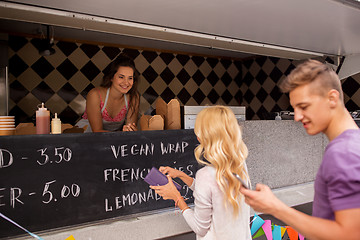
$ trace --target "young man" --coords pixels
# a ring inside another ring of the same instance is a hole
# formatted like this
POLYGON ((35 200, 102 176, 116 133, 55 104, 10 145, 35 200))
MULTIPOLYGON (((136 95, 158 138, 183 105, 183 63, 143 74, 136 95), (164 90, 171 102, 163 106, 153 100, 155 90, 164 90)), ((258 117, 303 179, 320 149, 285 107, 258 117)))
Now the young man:
POLYGON ((360 130, 344 106, 343 97, 340 80, 334 71, 326 65, 314 60, 309 60, 296 67, 280 85, 283 92, 289 92, 290 102, 294 109, 295 121, 301 122, 309 135, 314 135, 322 132, 327 136, 330 142, 326 148, 321 165, 318 171, 315 182, 315 194, 313 204, 313 216, 307 215, 287 206, 275 197, 268 186, 261 184, 256 184, 256 192, 242 188, 241 192, 245 195, 246 202, 257 211, 270 214, 291 226, 307 238, 312 239, 336 240, 343 239, 360 239, 360 130))

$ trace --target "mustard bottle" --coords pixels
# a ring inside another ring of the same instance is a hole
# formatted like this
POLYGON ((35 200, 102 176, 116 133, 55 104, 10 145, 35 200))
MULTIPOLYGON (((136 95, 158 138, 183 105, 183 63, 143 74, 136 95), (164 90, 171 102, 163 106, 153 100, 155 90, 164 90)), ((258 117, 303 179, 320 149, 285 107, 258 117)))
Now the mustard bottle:
POLYGON ((54 134, 61 134, 61 120, 57 117, 57 113, 55 113, 55 117, 53 119, 52 117, 51 126, 51 133, 54 134))

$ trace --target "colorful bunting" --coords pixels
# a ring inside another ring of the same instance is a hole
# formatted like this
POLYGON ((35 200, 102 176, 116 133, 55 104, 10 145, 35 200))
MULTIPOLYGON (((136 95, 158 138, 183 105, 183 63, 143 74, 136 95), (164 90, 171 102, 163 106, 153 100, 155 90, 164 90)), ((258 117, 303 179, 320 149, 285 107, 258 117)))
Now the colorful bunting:
POLYGON ((271 220, 265 220, 265 222, 262 227, 268 240, 273 240, 272 231, 271 220))
POLYGON ((273 240, 281 240, 282 236, 281 231, 281 227, 276 225, 274 225, 274 228, 272 233, 273 237, 273 240))
POLYGON ((256 214, 255 213, 252 221, 253 222, 251 228, 251 235, 254 235, 255 232, 259 230, 258 229, 266 222, 263 219, 256 214))
POLYGON ((299 232, 299 238, 300 240, 304 240, 304 236, 302 236, 299 232))
POLYGON ((265 234, 264 230, 262 229, 264 228, 260 228, 255 235, 254 237, 253 235, 253 239, 255 239, 265 234))
POLYGON ((252 222, 251 231, 252 239, 255 239, 263 235, 265 235, 267 239, 268 240, 281 240, 285 233, 286 232, 287 232, 290 240, 304 240, 304 237, 291 227, 289 226, 284 226, 286 227, 276 225, 271 223, 271 220, 263 220, 262 218, 255 214, 253 220, 249 223, 251 224, 252 222), (255 231, 257 233, 254 235, 255 231))
POLYGON ((285 235, 286 229, 285 227, 281 227, 281 237, 283 237, 284 233, 285 235))
POLYGON ((288 226, 286 226, 287 232, 290 239, 291 240, 298 240, 298 232, 293 229, 292 227, 288 226))

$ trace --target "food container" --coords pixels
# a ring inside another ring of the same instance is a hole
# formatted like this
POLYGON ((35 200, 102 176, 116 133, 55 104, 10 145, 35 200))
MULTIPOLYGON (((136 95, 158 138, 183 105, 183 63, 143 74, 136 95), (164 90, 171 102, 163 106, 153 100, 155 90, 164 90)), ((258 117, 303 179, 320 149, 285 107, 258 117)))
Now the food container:
POLYGON ((1 125, 0 123, 0 129, 7 128, 15 128, 15 124, 1 125))
POLYGON ((13 122, 11 121, 15 122, 15 117, 13 116, 0 116, 0 122, 8 122, 10 121, 13 122))
POLYGON ((15 117, 13 116, 0 116, 0 136, 10 135, 14 135, 15 133, 15 117))
POLYGON ((2 122, 0 120, 0 126, 3 125, 14 125, 15 123, 13 120, 12 122, 10 121, 4 122, 6 121, 2 122))
POLYGON ((0 136, 13 135, 15 134, 15 128, 0 128, 0 136))

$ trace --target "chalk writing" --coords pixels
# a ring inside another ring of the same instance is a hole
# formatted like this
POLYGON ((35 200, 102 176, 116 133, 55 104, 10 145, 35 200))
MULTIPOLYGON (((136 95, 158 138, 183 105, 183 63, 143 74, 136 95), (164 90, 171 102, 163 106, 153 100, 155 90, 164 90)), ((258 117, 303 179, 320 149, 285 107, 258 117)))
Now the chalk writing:
POLYGON ((192 165, 187 165, 185 169, 183 169, 185 168, 181 166, 179 167, 173 167, 176 169, 183 172, 192 177, 194 176, 194 171, 191 169, 194 168, 194 165, 190 164, 192 165))
POLYGON ((143 156, 153 155, 154 153, 154 144, 153 143, 149 144, 139 144, 141 145, 135 144, 130 147, 129 148, 127 144, 115 147, 116 146, 112 145, 110 147, 115 158, 116 160, 119 156, 121 157, 125 157, 129 155, 130 154, 134 156, 138 155, 140 156, 144 155, 143 156))
MULTIPOLYGON (((16 201, 17 202, 20 204, 24 204, 19 198, 22 192, 23 191, 19 188, 13 187, 9 189, 10 193, 10 206, 13 208, 15 208, 16 201)), ((6 190, 6 188, 0 188, 0 207, 6 206, 6 205, 3 201, 4 196, 2 192, 6 190)))
MULTIPOLYGON (((54 156, 58 156, 56 157, 59 158, 54 160, 55 163, 59 163, 63 160, 67 162, 69 162, 70 161, 72 157, 72 153, 71 149, 62 147, 55 147, 54 150, 54 156)), ((37 160, 37 163, 40 165, 44 165, 49 162, 51 163, 54 162, 50 160, 50 158, 48 154, 46 154, 47 148, 45 148, 37 150, 38 153, 39 151, 42 158, 43 158, 42 161, 37 160)))
POLYGON ((155 200, 157 201, 161 199, 162 198, 151 189, 150 189, 146 192, 139 192, 128 194, 126 194, 119 196, 114 197, 113 201, 111 203, 107 197, 105 200, 105 211, 108 212, 113 211, 113 207, 115 207, 115 210, 127 206, 132 206, 136 204, 141 204, 145 202, 147 202, 151 200, 155 200))
MULTIPOLYGON (((150 171, 150 169, 148 168, 128 168, 124 169, 114 168, 104 169, 104 182, 108 182, 109 181, 113 182, 117 181, 124 182, 132 182, 140 180, 143 180, 150 171)), ((182 166, 176 167, 174 168, 184 172, 188 175, 190 176, 194 176, 194 170, 191 169, 195 166, 191 164, 184 167, 182 166)))
MULTIPOLYGON (((71 187, 71 191, 69 186, 63 185, 63 186, 60 193, 60 197, 63 198, 67 198, 70 194, 71 193, 73 197, 78 197, 80 194, 80 186, 76 184, 72 184, 71 187)), ((52 201, 57 201, 56 197, 55 199, 53 193, 49 190, 50 184, 54 183, 57 181, 55 180, 48 182, 45 184, 42 196, 45 198, 47 198, 47 200, 43 200, 42 202, 46 204, 50 203, 52 201)))
POLYGON ((13 156, 11 152, 5 149, 0 149, 0 168, 10 167, 8 166, 12 165, 13 161, 13 156), (6 158, 5 156, 7 155, 8 157, 6 158))
POLYGON ((183 141, 184 142, 179 143, 179 142, 174 143, 170 143, 164 144, 162 141, 160 144, 161 149, 161 153, 162 155, 166 154, 177 153, 183 153, 185 152, 185 148, 190 145, 188 143, 183 141))
MULTIPOLYGON (((21 197, 23 193, 22 189, 18 187, 12 187, 9 189, 10 193, 10 205, 13 209, 14 208, 19 204, 23 205, 25 204, 21 197)), ((77 198, 80 194, 80 186, 77 184, 71 184, 71 186, 63 185, 60 192, 60 198, 66 198, 71 196, 77 198)), ((53 181, 47 182, 45 183, 42 195, 43 198, 42 203, 47 204, 51 202, 52 201, 57 201, 52 191, 50 191, 50 185, 56 182, 56 180, 51 180, 53 181)), ((6 188, 0 188, 0 207, 2 207, 6 205, 3 201, 4 196, 2 192, 6 190, 6 188)), ((26 195, 31 196, 36 195, 36 192, 31 192, 26 195)))
POLYGON ((10 204, 14 209, 15 207, 15 203, 18 202, 22 204, 24 204, 20 199, 19 201, 20 194, 21 196, 22 190, 19 188, 11 188, 10 191, 10 204))
POLYGON ((140 168, 122 169, 115 168, 113 169, 105 169, 104 172, 104 182, 113 181, 117 181, 126 182, 131 181, 129 182, 134 182, 134 180, 144 179, 147 174, 150 170, 151 169, 144 168, 140 170, 140 168))

